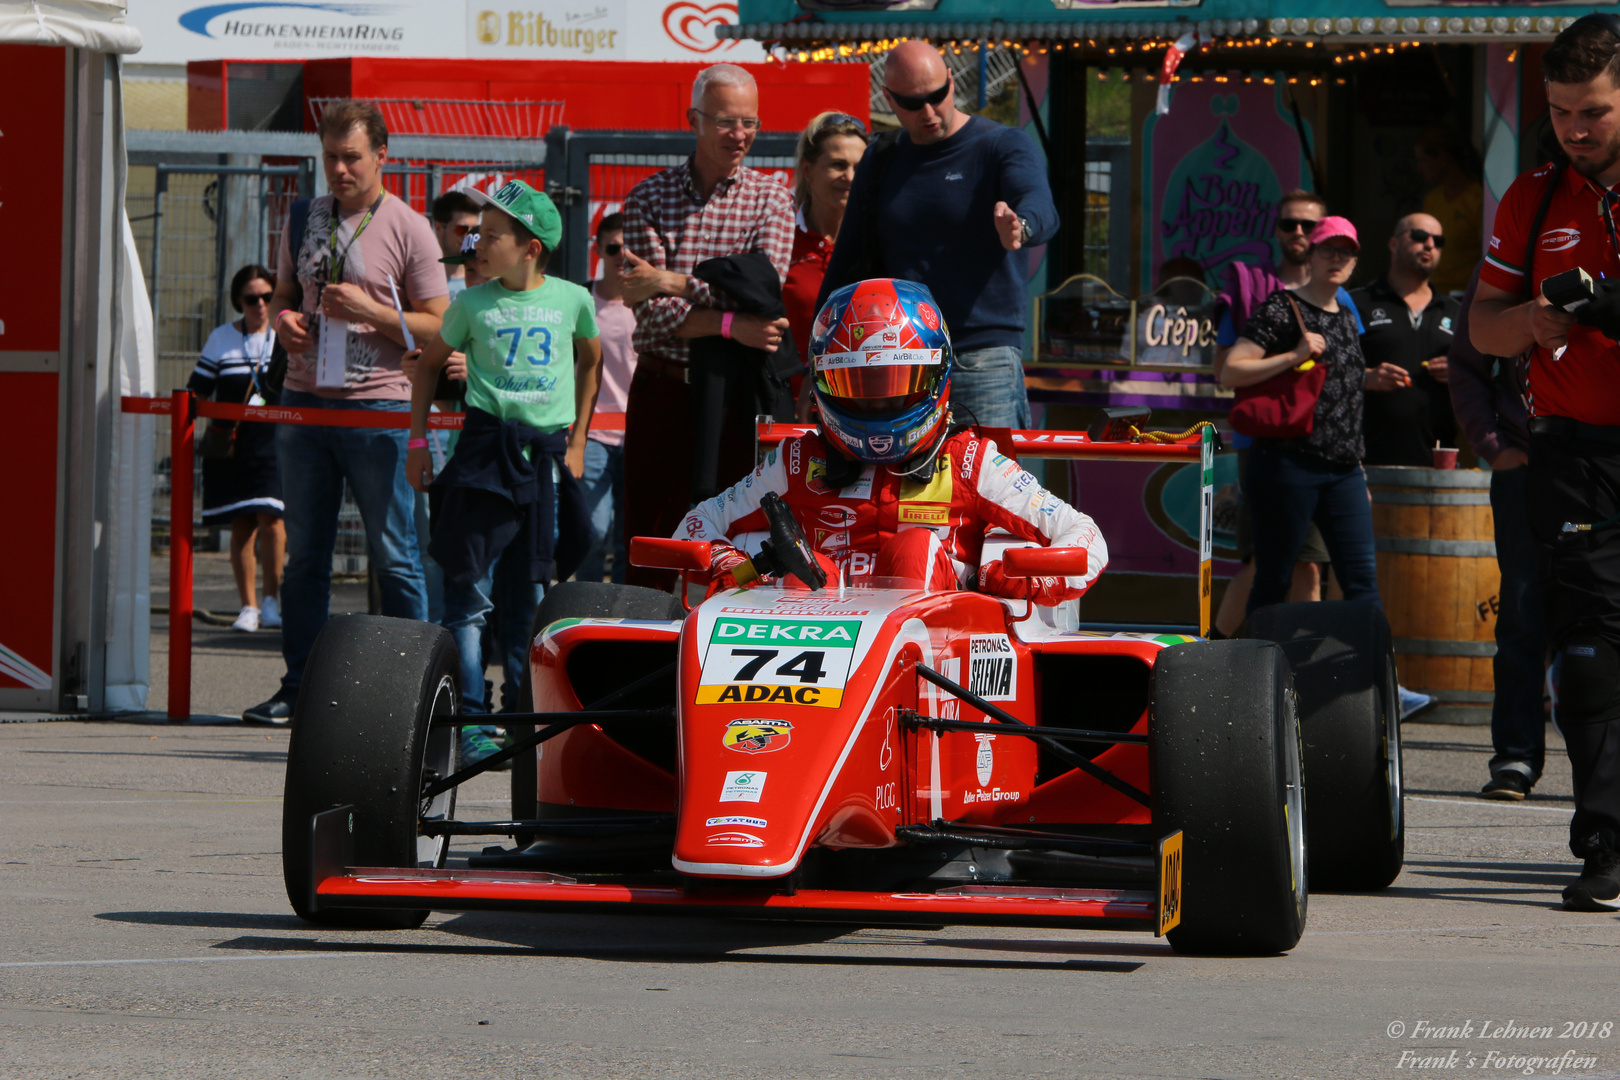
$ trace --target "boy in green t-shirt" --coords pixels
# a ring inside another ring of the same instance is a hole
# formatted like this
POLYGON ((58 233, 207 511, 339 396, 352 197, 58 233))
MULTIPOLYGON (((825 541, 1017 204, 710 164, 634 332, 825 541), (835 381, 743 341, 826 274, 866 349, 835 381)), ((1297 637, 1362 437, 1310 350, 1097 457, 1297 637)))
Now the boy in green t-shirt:
MULTIPOLYGON (((527 632, 544 587, 533 575, 549 576, 556 535, 553 495, 553 462, 566 468, 565 489, 583 474, 587 434, 600 382, 601 352, 591 295, 583 287, 545 274, 546 263, 561 237, 560 216, 549 198, 521 181, 510 181, 491 196, 468 192, 483 205, 474 267, 487 280, 456 295, 436 337, 418 352, 406 470, 411 486, 424 491, 434 479, 425 426, 440 371, 454 351, 467 355, 466 424, 436 489, 445 491, 430 551, 445 571, 445 627, 453 633, 462 657, 463 712, 485 712, 481 636, 494 592, 499 593, 497 641, 509 688, 519 687, 528 650, 527 632)), ((493 753, 494 744, 463 736, 463 763, 493 753)))

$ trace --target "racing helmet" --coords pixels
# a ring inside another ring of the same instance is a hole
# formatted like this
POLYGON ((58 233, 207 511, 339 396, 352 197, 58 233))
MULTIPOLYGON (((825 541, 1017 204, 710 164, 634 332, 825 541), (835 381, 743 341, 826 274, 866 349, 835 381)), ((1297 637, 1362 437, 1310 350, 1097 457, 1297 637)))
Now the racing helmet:
POLYGON ((868 464, 891 464, 905 461, 933 448, 946 423, 953 356, 946 324, 928 288, 918 282, 884 278, 864 280, 833 292, 815 319, 810 340, 813 394, 819 406, 823 432, 833 444, 853 458, 868 464))

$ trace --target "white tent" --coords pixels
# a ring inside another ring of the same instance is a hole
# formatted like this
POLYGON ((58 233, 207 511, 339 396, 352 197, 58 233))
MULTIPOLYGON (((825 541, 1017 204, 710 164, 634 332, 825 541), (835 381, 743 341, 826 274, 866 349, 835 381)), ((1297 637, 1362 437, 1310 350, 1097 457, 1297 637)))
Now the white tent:
POLYGON ((9 526, 0 532, 0 593, 13 601, 0 605, 0 709, 95 711, 143 710, 149 682, 149 583, 153 421, 120 414, 120 395, 151 395, 156 381, 150 307, 124 208, 125 163, 119 57, 137 51, 142 43, 120 0, 0 0, 0 235, 29 244, 34 276, 22 282, 26 298, 0 322, 0 396, 13 410, 9 491, 0 498, 9 526))
POLYGON ((126 4, 120 0, 0 0, 0 42, 71 47, 112 55, 126 55, 139 51, 142 39, 136 29, 126 24, 126 4))

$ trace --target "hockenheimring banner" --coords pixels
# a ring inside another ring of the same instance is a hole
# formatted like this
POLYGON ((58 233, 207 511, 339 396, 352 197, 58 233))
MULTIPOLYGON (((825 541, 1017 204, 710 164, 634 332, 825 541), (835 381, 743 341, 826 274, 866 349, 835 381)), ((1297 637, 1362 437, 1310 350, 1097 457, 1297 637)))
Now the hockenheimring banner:
POLYGON ((738 21, 737 3, 696 0, 402 0, 371 2, 288 0, 129 0, 129 19, 141 27, 145 47, 131 59, 136 63, 175 64, 207 59, 309 59, 332 56, 535 59, 713 60, 758 61, 765 57, 758 42, 716 39, 715 26, 738 21))

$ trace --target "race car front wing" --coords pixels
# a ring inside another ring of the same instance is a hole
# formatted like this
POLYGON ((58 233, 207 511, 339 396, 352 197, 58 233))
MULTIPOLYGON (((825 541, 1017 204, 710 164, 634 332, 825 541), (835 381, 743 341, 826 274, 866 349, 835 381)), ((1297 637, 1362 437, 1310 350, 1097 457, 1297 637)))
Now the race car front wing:
POLYGON ((1174 928, 1181 916, 1181 832, 1172 833, 1158 843, 1157 890, 1062 888, 1014 885, 963 885, 926 893, 813 889, 691 880, 666 886, 583 881, 554 873, 498 870, 362 867, 352 865, 352 807, 341 806, 312 817, 312 909, 363 908, 660 914, 874 923, 996 925, 1153 931, 1157 936, 1174 928))

